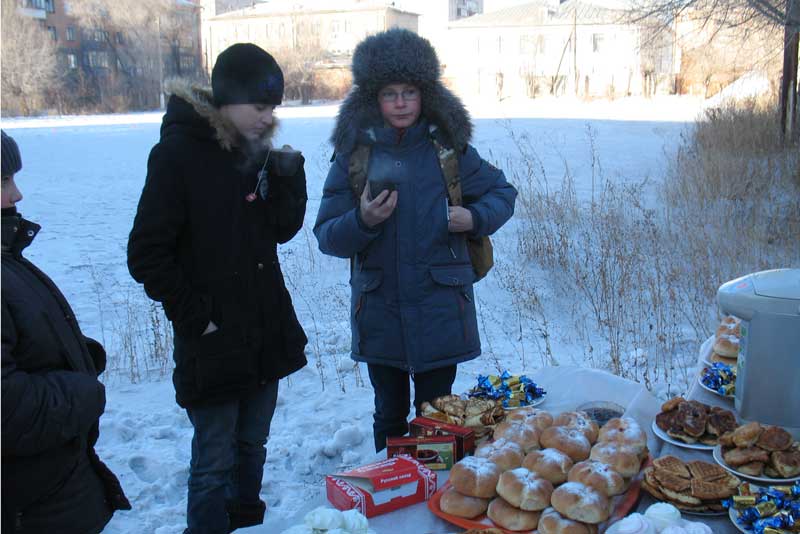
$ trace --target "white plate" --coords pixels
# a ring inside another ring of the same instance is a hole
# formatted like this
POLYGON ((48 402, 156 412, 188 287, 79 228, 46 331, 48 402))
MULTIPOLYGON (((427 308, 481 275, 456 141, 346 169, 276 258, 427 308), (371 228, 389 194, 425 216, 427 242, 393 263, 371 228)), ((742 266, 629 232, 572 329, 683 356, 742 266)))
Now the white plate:
POLYGON ((701 370, 701 373, 698 377, 698 384, 704 389, 716 395, 726 399, 733 400, 735 399, 735 395, 723 395, 707 386, 702 382, 702 378, 703 374, 701 370))
POLYGON ((684 448, 709 451, 714 449, 715 446, 711 445, 707 445, 700 443, 690 444, 673 438, 669 436, 657 426, 656 422, 654 420, 651 426, 654 434, 664 441, 673 445, 684 448))
POLYGON ((512 410, 510 411, 516 410, 522 408, 533 407, 541 405, 546 399, 546 394, 543 396, 533 400, 530 404, 523 406, 504 408, 504 410, 512 410))
POLYGON ((711 365, 710 358, 711 352, 716 339, 716 335, 712 335, 712 336, 702 343, 699 350, 699 360, 706 365, 711 365))
POLYGON ((715 461, 722 467, 740 478, 742 478, 757 482, 773 485, 785 485, 800 480, 800 476, 788 478, 774 478, 759 476, 754 476, 741 473, 726 464, 722 456, 722 450, 721 445, 717 445, 713 450, 712 454, 715 461))
POLYGON ((739 524, 737 520, 739 516, 739 511, 732 507, 731 507, 728 514, 731 521, 736 528, 740 531, 746 534, 751 534, 755 531, 746 528, 739 524))

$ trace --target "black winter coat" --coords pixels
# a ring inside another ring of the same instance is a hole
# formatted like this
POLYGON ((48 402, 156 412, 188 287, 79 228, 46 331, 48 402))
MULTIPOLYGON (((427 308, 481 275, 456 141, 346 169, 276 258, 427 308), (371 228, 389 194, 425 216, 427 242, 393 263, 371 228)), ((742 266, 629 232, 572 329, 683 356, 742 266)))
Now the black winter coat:
POLYGON ((73 313, 61 292, 48 277, 21 254, 39 231, 39 226, 14 214, 2 218, 2 533, 100 533, 116 509, 131 509, 116 477, 97 457, 94 446, 98 438, 98 423, 105 406, 105 389, 96 377, 105 368, 105 352, 99 343, 83 336, 73 313))
POLYGON ((177 402, 184 407, 228 400, 264 383, 287 376, 307 364, 304 352, 307 339, 295 315, 278 260, 277 244, 289 241, 302 227, 307 197, 302 160, 291 176, 276 176, 271 157, 268 198, 245 199, 257 186, 257 173, 267 156, 272 131, 266 133, 259 147, 246 151, 238 149, 235 129, 212 104, 210 92, 182 84, 174 87, 161 128, 161 139, 150 152, 147 176, 128 244, 128 269, 152 299, 161 302, 175 330, 174 374, 177 402), (210 320, 220 328, 211 334, 202 335, 210 320))

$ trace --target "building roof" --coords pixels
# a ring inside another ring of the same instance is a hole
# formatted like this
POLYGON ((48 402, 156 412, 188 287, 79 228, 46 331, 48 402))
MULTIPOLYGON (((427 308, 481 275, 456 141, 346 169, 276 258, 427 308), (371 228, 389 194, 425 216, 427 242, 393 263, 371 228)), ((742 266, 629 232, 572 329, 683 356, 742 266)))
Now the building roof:
POLYGON ((568 0, 559 4, 546 0, 540 0, 492 12, 472 16, 450 23, 450 29, 497 27, 528 27, 573 24, 573 19, 579 24, 616 24, 623 23, 627 12, 622 9, 616 9, 577 0, 568 0))
POLYGON ((211 20, 220 20, 269 16, 294 15, 304 15, 352 12, 390 9, 396 12, 403 13, 414 16, 420 15, 395 7, 385 0, 345 0, 335 3, 329 1, 313 0, 298 1, 284 0, 276 0, 267 2, 262 2, 249 7, 224 13, 211 18, 211 20))

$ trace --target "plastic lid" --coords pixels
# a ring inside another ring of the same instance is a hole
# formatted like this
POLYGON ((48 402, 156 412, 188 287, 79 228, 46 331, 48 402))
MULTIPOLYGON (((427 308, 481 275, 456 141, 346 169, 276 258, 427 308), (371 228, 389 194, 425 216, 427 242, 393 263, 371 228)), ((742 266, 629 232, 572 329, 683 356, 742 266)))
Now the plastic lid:
POLYGON ((763 271, 752 275, 752 281, 755 294, 766 297, 796 300, 800 300, 800 269, 776 269, 778 270, 763 271))

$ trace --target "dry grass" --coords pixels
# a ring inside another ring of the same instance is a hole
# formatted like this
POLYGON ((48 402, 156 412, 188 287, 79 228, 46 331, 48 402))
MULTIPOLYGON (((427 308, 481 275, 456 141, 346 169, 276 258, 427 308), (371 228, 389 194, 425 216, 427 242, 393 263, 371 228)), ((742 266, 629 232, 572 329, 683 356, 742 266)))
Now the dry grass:
MULTIPOLYGON (((659 188, 659 202, 647 204, 646 183, 622 185, 605 177, 594 147, 594 132, 586 131, 592 160, 592 195, 584 204, 576 198, 574 181, 567 164, 558 189, 552 191, 547 184, 553 183, 529 139, 512 135, 520 152, 520 160, 505 167, 520 190, 518 247, 523 256, 546 272, 555 294, 572 303, 571 312, 576 333, 587 350, 588 362, 653 388, 658 384, 686 384, 695 353, 690 348, 709 335, 716 318, 715 296, 720 283, 757 270, 800 265, 800 164, 797 147, 782 146, 774 111, 750 102, 741 106, 710 110, 684 138, 659 188)), ((539 304, 540 295, 528 289, 528 301, 539 304)))

